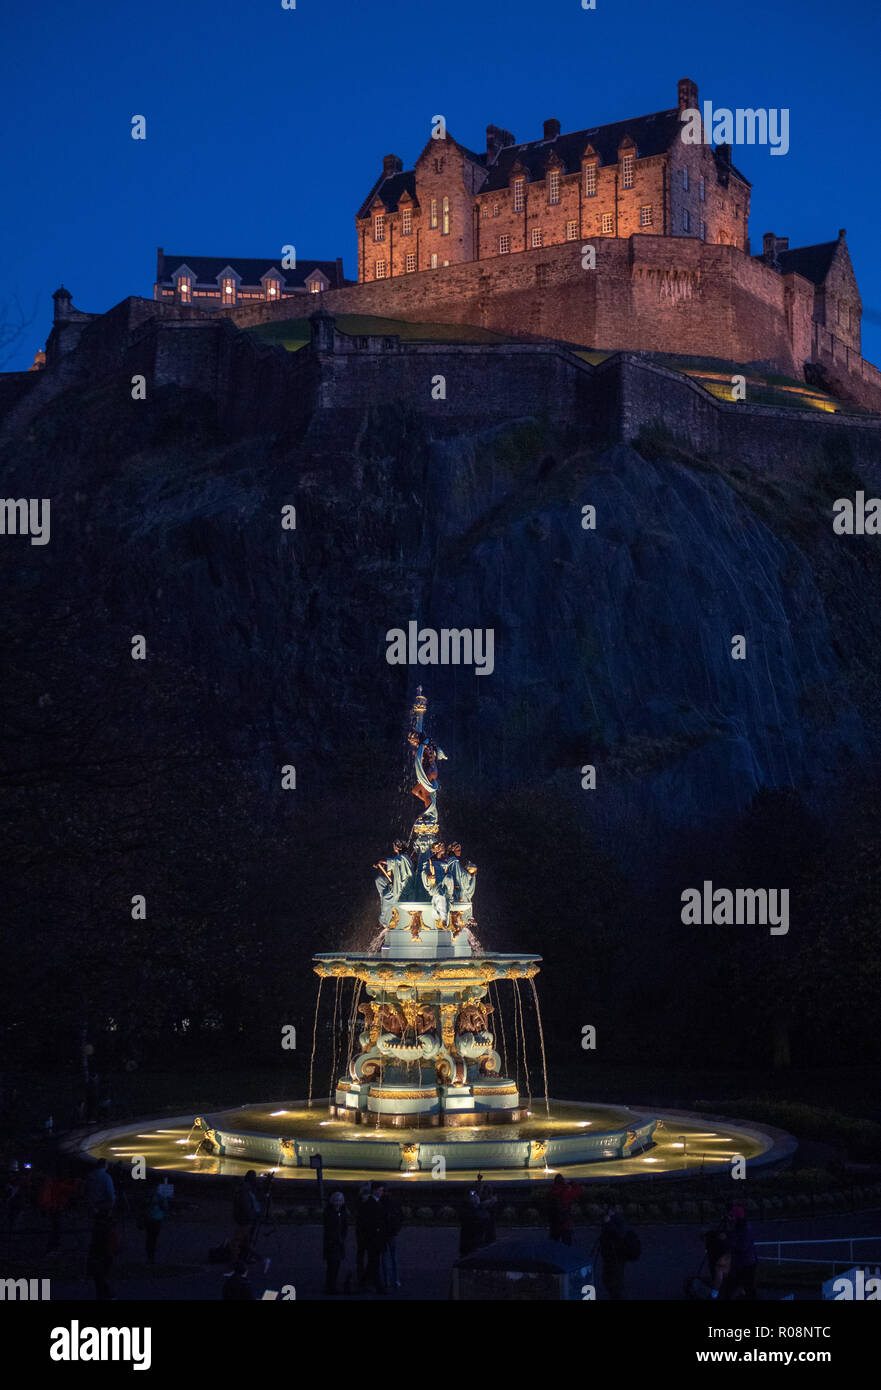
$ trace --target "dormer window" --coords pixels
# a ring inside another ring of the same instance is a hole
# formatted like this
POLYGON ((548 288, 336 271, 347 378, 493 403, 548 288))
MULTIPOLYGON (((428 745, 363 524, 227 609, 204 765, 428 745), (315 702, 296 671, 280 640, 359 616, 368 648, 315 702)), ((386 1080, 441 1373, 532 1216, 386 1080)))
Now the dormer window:
POLYGON ((321 292, 322 288, 321 282, 318 279, 310 281, 309 286, 309 293, 317 293, 321 292))
POLYGON ((634 183, 634 156, 631 154, 625 154, 622 158, 622 188, 627 189, 633 188, 634 183))
POLYGON ((236 285, 234 277, 224 277, 222 281, 222 301, 225 303, 234 303, 236 298, 236 285))
POLYGON ((192 288, 192 283, 190 278, 186 276, 181 276, 178 280, 178 288, 182 304, 191 302, 192 288))
POLYGON ((412 209, 408 207, 402 210, 402 235, 407 236, 412 235, 412 209))
POLYGON ((597 193, 597 164, 594 162, 584 166, 584 197, 594 197, 597 193))
POLYGON ((519 177, 514 180, 513 187, 513 210, 516 212, 523 212, 525 205, 525 178, 519 177))
POLYGON ((385 227, 385 218, 384 214, 376 214, 374 218, 374 242, 380 242, 384 241, 385 227))
POLYGON ((555 169, 550 171, 548 179, 548 200, 550 204, 559 204, 561 193, 561 178, 560 171, 555 169))
POLYGON ((267 299, 278 299, 280 296, 280 282, 275 279, 268 279, 265 284, 265 290, 267 299))

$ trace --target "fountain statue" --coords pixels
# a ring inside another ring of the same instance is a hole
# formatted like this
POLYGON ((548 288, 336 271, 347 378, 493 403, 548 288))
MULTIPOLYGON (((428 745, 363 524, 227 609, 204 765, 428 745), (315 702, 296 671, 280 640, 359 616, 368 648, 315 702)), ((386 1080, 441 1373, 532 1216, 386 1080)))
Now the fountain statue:
POLYGON ((447 758, 426 729, 427 700, 419 687, 413 704, 407 740, 414 776, 413 794, 422 803, 407 844, 396 839, 391 856, 378 862, 380 944, 375 954, 320 954, 313 959, 320 977, 354 977, 367 995, 355 1007, 358 1051, 336 1084, 330 1113, 351 1121, 380 1116, 384 1125, 407 1127, 468 1125, 520 1121, 526 1113, 515 1082, 504 1074, 492 1027, 493 1004, 486 998, 493 980, 532 979, 538 972, 539 955, 493 955, 477 952, 473 931, 476 866, 463 856, 460 841, 442 841, 438 814, 439 764, 447 758))

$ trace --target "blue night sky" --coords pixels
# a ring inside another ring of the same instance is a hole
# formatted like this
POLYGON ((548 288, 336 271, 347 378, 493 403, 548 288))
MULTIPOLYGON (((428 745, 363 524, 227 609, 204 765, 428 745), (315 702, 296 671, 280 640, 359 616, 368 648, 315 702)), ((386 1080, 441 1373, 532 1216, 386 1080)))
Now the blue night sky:
POLYGON ((558 116, 565 131, 676 106, 676 80, 689 75, 714 106, 790 108, 790 153, 773 158, 768 148, 735 147, 734 162, 754 184, 750 228, 754 253, 766 229, 790 237, 793 246, 834 239, 843 225, 863 296, 863 355, 881 363, 881 271, 878 255, 881 197, 874 167, 878 120, 881 7, 873 0, 831 5, 818 0, 745 0, 736 7, 597 0, 597 11, 582 11, 579 0, 417 3, 399 0, 367 5, 350 0, 299 0, 293 12, 274 0, 134 4, 49 1, 38 6, 17 5, 6 13, 3 118, 6 208, 2 237, 0 299, 16 296, 36 318, 7 371, 28 366, 51 326, 51 293, 63 280, 79 308, 102 312, 130 293, 151 297, 157 246, 187 255, 274 256, 289 242, 302 258, 343 256, 346 274, 355 276, 354 213, 380 171, 382 154, 395 151, 409 168, 429 136, 432 115, 442 113, 453 136, 482 150, 489 121, 513 131, 518 140, 540 137, 543 118, 558 116), (147 117, 147 141, 131 140, 131 117, 147 117))

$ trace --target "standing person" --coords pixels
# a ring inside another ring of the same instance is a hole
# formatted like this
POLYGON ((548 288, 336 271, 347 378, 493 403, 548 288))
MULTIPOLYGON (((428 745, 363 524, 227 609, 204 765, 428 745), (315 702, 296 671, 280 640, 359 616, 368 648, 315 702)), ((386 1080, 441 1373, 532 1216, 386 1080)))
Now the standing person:
POLYGON ((613 1300, 622 1300, 626 1298, 624 1280, 627 1244, 627 1226, 618 1208, 612 1207, 607 1212, 604 1218, 600 1239, 600 1250, 603 1267, 603 1283, 609 1298, 613 1300))
POLYGON ((365 1229, 366 1264, 364 1283, 370 1285, 379 1293, 386 1293, 381 1266, 382 1258, 386 1243, 385 1210, 382 1204, 382 1197, 385 1189, 383 1184, 378 1184, 373 1187, 372 1192, 365 1205, 364 1219, 365 1229))
POLYGON ((387 1287, 401 1287, 398 1271, 396 1251, 396 1241, 402 1225, 402 1217, 399 1205, 389 1190, 385 1189, 381 1198, 381 1204, 383 1208, 385 1233, 385 1245, 382 1257, 382 1268, 383 1280, 387 1287))
POLYGON ((73 1197, 75 1186, 64 1174, 64 1166, 60 1160, 56 1163, 54 1172, 45 1178, 38 1193, 37 1204, 40 1210, 46 1215, 49 1227, 49 1232, 46 1255, 55 1255, 60 1247, 62 1216, 69 1207, 73 1197))
POLYGON ((120 1248, 120 1237, 114 1220, 112 1208, 98 1210, 94 1216, 92 1234, 87 1257, 86 1273, 94 1279, 96 1300, 106 1301, 115 1298, 109 1280, 113 1261, 120 1248))
POLYGON ((233 1217, 235 1228, 233 1243, 234 1256, 239 1260, 248 1260, 256 1226, 260 1213, 260 1204, 257 1187, 257 1179, 255 1170, 249 1170, 242 1181, 237 1184, 233 1200, 233 1217))
POLYGON ((345 1253, 345 1242, 348 1226, 348 1218, 344 1203, 344 1194, 339 1188, 330 1193, 326 1202, 324 1212, 323 1256, 326 1264, 325 1292, 330 1295, 338 1293, 337 1278, 345 1253))
POLYGON ((470 1254, 487 1243, 485 1238, 487 1217, 481 1206, 480 1196, 476 1190, 470 1190, 460 1210, 460 1257, 470 1254))
POLYGON ((489 1245, 496 1241, 496 1212, 498 1201, 491 1183, 484 1181, 482 1174, 478 1174, 476 1190, 480 1200, 481 1211, 484 1217, 485 1224, 483 1244, 489 1245))
POLYGON ((709 1271, 711 1301, 718 1299, 723 1286, 727 1289, 727 1281, 730 1274, 732 1257, 730 1224, 727 1218, 723 1217, 719 1224, 706 1232, 704 1236, 704 1241, 709 1271))
POLYGON ((548 1200, 548 1211, 549 1238, 571 1247, 573 1239, 574 1219, 572 1207, 581 1195, 582 1189, 580 1185, 564 1178, 562 1174, 556 1173, 548 1200))
POLYGON ((356 1270, 358 1285, 364 1285, 367 1256, 367 1229, 368 1203, 372 1194, 372 1185, 368 1182, 359 1189, 355 1218, 356 1230, 356 1270))
POLYGON ((106 1158, 101 1157, 86 1177, 84 1192, 87 1207, 94 1218, 95 1214, 112 1212, 116 1196, 113 1181, 108 1171, 106 1158))
POLYGON ((738 1291, 742 1291, 744 1299, 752 1300, 756 1298, 756 1278, 758 1258, 752 1232, 746 1217, 745 1209, 741 1206, 736 1205, 731 1208, 729 1215, 733 1224, 731 1234, 731 1263, 730 1286, 724 1297, 733 1297, 738 1291))
POLYGON ((151 1265, 155 1263, 157 1244, 163 1221, 168 1212, 169 1204, 166 1195, 160 1191, 159 1179, 152 1179, 146 1195, 144 1205, 143 1226, 145 1233, 145 1246, 147 1262, 151 1265))

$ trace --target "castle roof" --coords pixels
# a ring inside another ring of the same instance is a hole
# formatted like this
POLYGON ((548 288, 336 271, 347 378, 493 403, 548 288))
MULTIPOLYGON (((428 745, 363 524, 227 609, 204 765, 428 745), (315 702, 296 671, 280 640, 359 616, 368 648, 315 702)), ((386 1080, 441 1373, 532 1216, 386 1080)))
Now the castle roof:
POLYGON ((304 288, 306 280, 313 271, 318 270, 326 276, 332 288, 342 287, 346 282, 342 276, 340 264, 334 260, 297 260, 296 268, 283 269, 280 264, 282 257, 280 250, 275 259, 231 257, 213 257, 163 254, 158 258, 157 283, 171 286, 173 275, 185 264, 193 274, 197 285, 216 287, 222 273, 229 268, 237 274, 244 285, 257 285, 268 271, 274 270, 288 289, 304 288))
POLYGON ((373 202, 378 195, 388 212, 397 211, 400 199, 405 191, 410 195, 414 206, 418 206, 415 187, 415 170, 409 170, 380 176, 356 215, 360 218, 368 216, 373 202))
POLYGON ((678 108, 560 135, 548 140, 544 139, 502 147, 488 171, 488 178, 479 193, 507 188, 514 164, 520 163, 525 169, 528 181, 543 180, 546 176, 548 156, 554 154, 560 159, 563 173, 580 172, 582 158, 587 145, 593 146, 602 165, 617 163, 620 144, 628 135, 634 142, 638 158, 664 154, 681 133, 681 123, 678 108))
POLYGON ((839 245, 838 240, 827 243, 823 243, 805 247, 777 252, 777 264, 782 274, 795 272, 817 285, 825 283, 835 253, 839 245))

